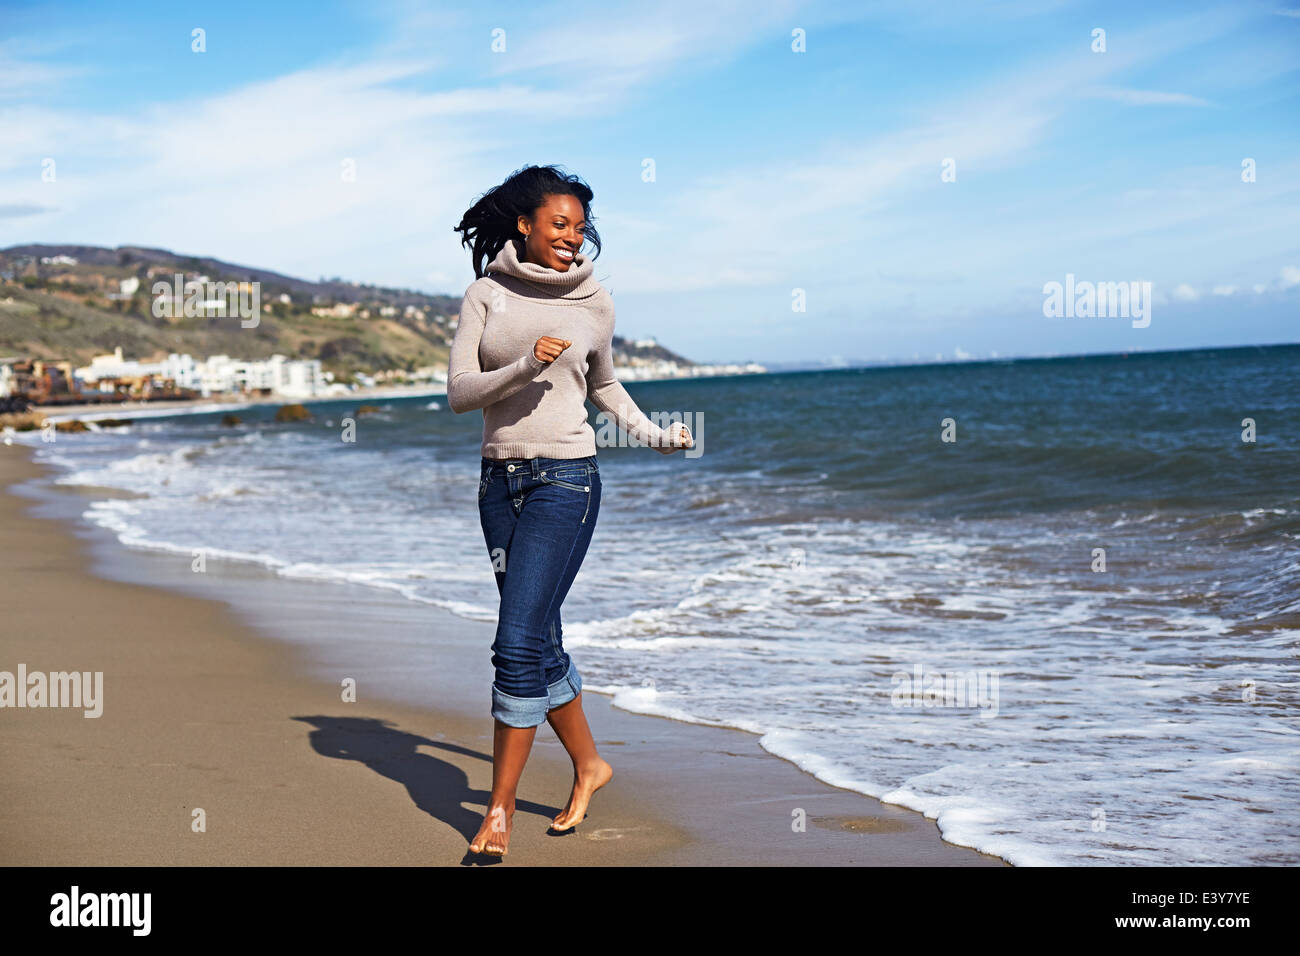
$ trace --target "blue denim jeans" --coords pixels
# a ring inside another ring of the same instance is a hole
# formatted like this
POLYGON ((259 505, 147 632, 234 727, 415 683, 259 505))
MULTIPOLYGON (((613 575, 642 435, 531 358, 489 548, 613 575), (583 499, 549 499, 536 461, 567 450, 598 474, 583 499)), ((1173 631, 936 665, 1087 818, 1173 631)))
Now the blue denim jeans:
POLYGON ((548 711, 575 699, 582 687, 576 666, 563 648, 560 608, 587 552, 599 510, 601 483, 595 455, 571 460, 542 457, 497 461, 482 457, 478 501, 481 524, 501 600, 492 658, 496 674, 492 687, 492 716, 513 727, 535 727, 545 722, 548 711))

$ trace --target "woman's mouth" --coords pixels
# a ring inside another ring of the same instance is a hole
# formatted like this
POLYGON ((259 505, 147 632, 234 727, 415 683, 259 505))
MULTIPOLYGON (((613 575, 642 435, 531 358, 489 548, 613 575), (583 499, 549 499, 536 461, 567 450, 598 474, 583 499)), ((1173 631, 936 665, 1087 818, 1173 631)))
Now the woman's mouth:
POLYGON ((557 257, 562 261, 567 263, 573 261, 574 255, 573 251, 565 247, 552 247, 557 257))

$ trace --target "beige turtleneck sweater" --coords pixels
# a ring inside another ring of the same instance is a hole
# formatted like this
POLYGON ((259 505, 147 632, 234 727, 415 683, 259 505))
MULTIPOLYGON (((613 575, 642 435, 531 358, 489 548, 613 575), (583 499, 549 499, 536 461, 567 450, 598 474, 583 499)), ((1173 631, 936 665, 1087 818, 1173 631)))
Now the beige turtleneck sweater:
POLYGON ((595 433, 588 421, 586 398, 644 445, 669 446, 669 436, 642 413, 615 376, 611 350, 615 319, 612 297, 592 276, 594 261, 579 252, 565 272, 522 260, 522 239, 508 241, 487 268, 487 274, 466 289, 449 359, 447 402, 455 414, 482 408, 484 421, 481 455, 490 458, 576 458, 596 455, 595 433), (545 334, 573 342, 553 363, 542 362, 532 353, 537 339, 545 334))

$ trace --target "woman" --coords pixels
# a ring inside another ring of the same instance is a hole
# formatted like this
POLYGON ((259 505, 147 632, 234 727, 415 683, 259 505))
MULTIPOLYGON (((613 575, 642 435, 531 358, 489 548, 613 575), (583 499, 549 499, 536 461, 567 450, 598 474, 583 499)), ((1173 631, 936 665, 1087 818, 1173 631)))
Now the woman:
POLYGON ((680 423, 661 430, 640 411, 615 376, 612 358, 614 311, 609 293, 593 278, 594 259, 580 252, 586 240, 599 252, 602 244, 591 222, 592 191, 577 177, 564 175, 554 167, 527 166, 478 199, 456 227, 471 250, 476 279, 466 290, 449 360, 447 400, 455 414, 482 408, 484 420, 478 500, 481 524, 501 599, 493 653, 494 760, 492 790, 484 821, 468 849, 502 857, 507 851, 518 783, 538 726, 548 721, 573 761, 574 779, 568 802, 550 827, 568 831, 584 818, 591 795, 612 778, 611 766, 599 756, 582 708, 580 675, 562 644, 560 608, 585 556, 598 515, 601 491, 594 432, 587 420, 586 398, 642 443, 667 453, 694 445, 688 429, 680 423))

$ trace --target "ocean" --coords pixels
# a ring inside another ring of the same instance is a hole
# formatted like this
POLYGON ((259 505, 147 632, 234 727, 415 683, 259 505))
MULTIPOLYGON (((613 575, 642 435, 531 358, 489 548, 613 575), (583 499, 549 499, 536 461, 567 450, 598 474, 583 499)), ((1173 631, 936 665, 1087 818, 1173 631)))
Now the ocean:
MULTIPOLYGON (((589 690, 605 692, 627 710, 754 731, 764 748, 828 782, 926 813, 949 841, 998 855, 1017 865, 1300 864, 1300 345, 789 373, 628 384, 642 410, 687 413, 703 454, 693 458, 628 447, 599 449, 604 495, 591 549, 563 609, 565 641, 589 690)), ((481 413, 454 415, 440 396, 382 401, 380 413, 357 418, 356 442, 342 442, 340 421, 357 402, 313 403, 314 423, 275 424, 273 406, 240 410, 242 426, 221 427, 219 414, 175 415, 42 443, 36 432, 14 435, 60 471, 59 483, 116 487, 144 496, 91 501, 85 516, 131 546, 253 561, 288 577, 361 583, 474 620, 494 621, 497 595, 477 516, 481 413)))

